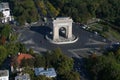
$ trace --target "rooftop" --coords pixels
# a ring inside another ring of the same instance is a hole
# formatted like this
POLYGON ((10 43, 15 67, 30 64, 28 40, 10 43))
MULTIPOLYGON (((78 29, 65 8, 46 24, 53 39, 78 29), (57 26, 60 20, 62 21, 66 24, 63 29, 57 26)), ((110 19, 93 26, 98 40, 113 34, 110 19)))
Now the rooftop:
POLYGON ((54 22, 52 23, 66 23, 73 22, 73 20, 69 17, 58 17, 52 21, 54 22))
POLYGON ((56 20, 66 20, 70 19, 70 17, 57 17, 56 20))
POLYGON ((5 76, 9 76, 9 71, 7 70, 0 70, 0 77, 5 76))
POLYGON ((25 73, 27 74, 17 76, 16 75, 15 80, 30 80, 30 78, 29 74, 25 73))
POLYGON ((0 11, 4 10, 9 9, 9 5, 6 1, 6 3, 0 3, 0 11))
POLYGON ((18 65, 19 64, 20 64, 23 58, 24 59, 29 59, 34 57, 29 54, 20 53, 17 58, 18 65))
POLYGON ((56 77, 57 74, 56 73, 54 68, 49 68, 46 70, 42 67, 38 68, 35 68, 35 74, 36 76, 41 75, 45 75, 47 77, 56 77))

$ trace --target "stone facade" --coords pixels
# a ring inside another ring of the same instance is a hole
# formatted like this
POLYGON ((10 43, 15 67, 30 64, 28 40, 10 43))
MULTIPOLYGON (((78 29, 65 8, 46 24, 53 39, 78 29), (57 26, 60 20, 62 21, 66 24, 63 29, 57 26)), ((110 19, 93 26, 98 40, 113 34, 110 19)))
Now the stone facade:
POLYGON ((60 27, 61 29, 62 27, 65 28, 66 32, 65 33, 67 39, 71 39, 72 37, 72 24, 73 20, 68 17, 64 17, 60 18, 56 18, 54 21, 53 19, 53 39, 54 41, 59 40, 60 35, 59 34, 60 27))

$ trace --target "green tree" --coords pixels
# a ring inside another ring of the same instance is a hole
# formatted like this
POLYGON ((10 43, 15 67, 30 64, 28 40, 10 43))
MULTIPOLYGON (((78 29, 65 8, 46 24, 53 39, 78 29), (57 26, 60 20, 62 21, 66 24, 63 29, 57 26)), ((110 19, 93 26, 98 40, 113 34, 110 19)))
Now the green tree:
POLYGON ((4 13, 0 12, 0 18, 3 17, 3 14, 4 13))
POLYGON ((28 66, 24 68, 23 73, 28 73, 30 76, 31 80, 37 80, 35 74, 34 76, 34 72, 31 68, 31 67, 28 66))
POLYGON ((58 68, 57 69, 58 73, 62 74, 66 72, 70 72, 73 68, 73 60, 65 56, 61 56, 61 58, 59 59, 57 64, 58 68), (62 71, 63 70, 65 71, 62 71))
POLYGON ((34 52, 32 48, 30 48, 28 52, 30 54, 34 54, 34 52))
POLYGON ((7 51, 5 47, 4 46, 0 46, 0 66, 2 63, 6 58, 8 54, 7 55, 7 51))
POLYGON ((23 67, 32 67, 30 68, 34 67, 34 59, 32 58, 30 59, 22 59, 20 66, 23 67))
POLYGON ((26 53, 27 51, 27 50, 24 44, 19 44, 19 52, 26 53))
POLYGON ((6 42, 6 37, 4 36, 2 36, 0 42, 3 46, 6 42))
POLYGON ((11 31, 11 26, 7 24, 8 25, 4 25, 2 30, 1 33, 2 36, 5 36, 6 39, 10 37, 9 36, 11 31))
POLYGON ((40 10, 43 16, 47 16, 47 13, 46 8, 44 2, 44 1, 37 0, 36 3, 37 6, 40 10))
POLYGON ((66 72, 70 72, 73 68, 73 59, 68 57, 62 53, 63 52, 59 49, 61 48, 58 48, 52 51, 46 53, 48 54, 45 54, 46 62, 47 67, 51 67, 52 66, 56 69, 59 74, 62 74, 66 72))
POLYGON ((46 62, 45 57, 40 55, 41 54, 37 54, 33 57, 35 57, 35 61, 34 66, 37 67, 45 67, 46 66, 46 62))
POLYGON ((16 33, 12 32, 9 37, 9 40, 12 42, 16 41, 18 36, 16 33))
POLYGON ((59 11, 57 11, 55 7, 48 1, 47 1, 46 5, 48 9, 50 14, 52 17, 56 17, 59 13, 59 11))
POLYGON ((33 0, 21 0, 23 1, 19 0, 9 0, 10 4, 12 5, 11 8, 13 12, 13 16, 14 15, 16 20, 18 21, 20 25, 24 25, 26 21, 28 23, 34 22, 38 20, 38 13, 34 3, 33 0))
POLYGON ((19 43, 8 43, 6 46, 7 51, 8 49, 8 54, 10 55, 14 55, 18 53, 19 52, 19 48, 17 44, 19 43))
POLYGON ((92 76, 92 80, 114 80, 112 79, 117 80, 119 80, 120 79, 119 75, 120 77, 120 65, 117 61, 114 54, 111 52, 112 53, 108 53, 110 54, 105 56, 104 55, 96 58, 97 59, 92 60, 88 59, 87 67, 88 66, 89 66, 88 69, 89 72, 90 70, 90 75, 92 76))
POLYGON ((61 75, 61 80, 80 80, 80 78, 79 73, 75 72, 69 72, 65 73, 62 77, 61 75))

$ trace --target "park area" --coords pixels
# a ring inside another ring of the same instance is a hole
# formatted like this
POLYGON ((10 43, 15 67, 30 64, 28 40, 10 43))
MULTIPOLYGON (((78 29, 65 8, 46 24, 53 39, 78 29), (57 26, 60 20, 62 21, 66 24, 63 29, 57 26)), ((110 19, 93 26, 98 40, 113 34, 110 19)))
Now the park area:
POLYGON ((99 22, 97 23, 93 23, 89 25, 89 29, 87 30, 94 32, 95 34, 99 34, 98 33, 102 36, 106 38, 111 41, 119 42, 120 40, 120 35, 119 37, 120 33, 116 30, 114 29, 109 25, 103 22, 99 22))

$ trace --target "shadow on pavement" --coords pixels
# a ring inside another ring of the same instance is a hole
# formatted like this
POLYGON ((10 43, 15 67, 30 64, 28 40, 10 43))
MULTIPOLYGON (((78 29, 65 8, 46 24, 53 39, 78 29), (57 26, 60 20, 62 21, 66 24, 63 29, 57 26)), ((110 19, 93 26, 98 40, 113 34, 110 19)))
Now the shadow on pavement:
POLYGON ((45 26, 33 26, 29 29, 31 30, 39 33, 44 36, 52 31, 53 30, 49 27, 45 26))

